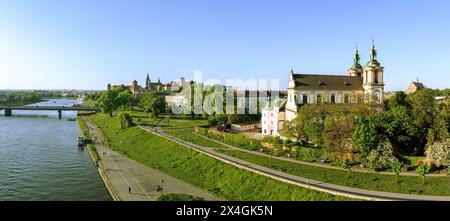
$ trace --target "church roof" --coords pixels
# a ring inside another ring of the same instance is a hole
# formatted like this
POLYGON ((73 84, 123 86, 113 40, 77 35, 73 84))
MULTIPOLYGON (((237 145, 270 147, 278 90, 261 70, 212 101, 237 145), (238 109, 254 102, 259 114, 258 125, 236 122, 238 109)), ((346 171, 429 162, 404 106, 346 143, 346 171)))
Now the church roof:
POLYGON ((412 82, 411 84, 413 85, 418 89, 424 88, 424 87, 423 83, 417 82, 412 82))
POLYGON ((295 89, 304 90, 344 90, 348 91, 349 90, 360 90, 360 91, 364 90, 362 84, 363 86, 363 78, 356 76, 334 75, 328 75, 306 74, 293 74, 294 79, 295 83, 295 89))

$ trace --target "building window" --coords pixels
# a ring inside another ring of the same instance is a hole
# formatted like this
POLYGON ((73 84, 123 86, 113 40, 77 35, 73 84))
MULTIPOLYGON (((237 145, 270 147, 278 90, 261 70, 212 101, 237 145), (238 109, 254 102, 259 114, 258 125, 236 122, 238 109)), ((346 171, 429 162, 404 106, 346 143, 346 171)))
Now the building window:
POLYGON ((303 95, 302 99, 302 103, 305 104, 309 103, 308 102, 308 96, 307 95, 303 95))
POLYGON ((320 94, 317 95, 316 103, 322 103, 322 98, 320 94))
POLYGON ((331 95, 331 103, 336 103, 336 96, 335 95, 331 95))
POLYGON ((378 73, 374 73, 374 81, 375 83, 379 83, 378 73))
POLYGON ((349 95, 344 95, 344 103, 349 103, 349 95))

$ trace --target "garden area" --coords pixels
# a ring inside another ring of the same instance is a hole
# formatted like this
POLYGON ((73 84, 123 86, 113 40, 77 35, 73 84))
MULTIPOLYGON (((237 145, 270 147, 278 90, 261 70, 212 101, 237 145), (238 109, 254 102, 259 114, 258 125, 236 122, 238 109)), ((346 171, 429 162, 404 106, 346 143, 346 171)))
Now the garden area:
POLYGON ((183 146, 147 132, 137 127, 130 127, 125 129, 121 129, 120 119, 116 116, 111 117, 107 114, 97 114, 90 117, 99 127, 109 144, 112 148, 145 165, 159 170, 167 174, 192 184, 216 195, 221 198, 228 200, 252 200, 256 201, 267 200, 296 200, 300 201, 305 200, 349 200, 348 198, 336 196, 316 191, 306 189, 274 180, 251 172, 239 169, 192 150, 183 146))

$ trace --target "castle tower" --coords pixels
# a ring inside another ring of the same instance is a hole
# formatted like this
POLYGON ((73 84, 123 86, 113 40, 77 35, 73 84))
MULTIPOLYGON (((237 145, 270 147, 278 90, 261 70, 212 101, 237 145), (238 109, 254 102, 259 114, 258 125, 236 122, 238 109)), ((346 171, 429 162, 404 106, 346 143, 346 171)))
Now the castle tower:
POLYGON ((138 86, 138 82, 135 80, 133 80, 131 85, 131 89, 130 87, 132 93, 134 94, 138 94, 139 92, 138 86))
POLYGON ((350 76, 355 76, 362 77, 363 73, 363 68, 360 63, 360 57, 358 49, 358 46, 356 46, 356 50, 353 59, 353 64, 348 70, 349 77, 350 76))
POLYGON ((363 84, 365 99, 366 102, 371 103, 379 103, 377 104, 383 103, 384 85, 383 77, 384 69, 381 65, 377 60, 377 53, 374 42, 372 39, 372 47, 370 51, 370 57, 369 62, 365 66, 363 70, 363 84))

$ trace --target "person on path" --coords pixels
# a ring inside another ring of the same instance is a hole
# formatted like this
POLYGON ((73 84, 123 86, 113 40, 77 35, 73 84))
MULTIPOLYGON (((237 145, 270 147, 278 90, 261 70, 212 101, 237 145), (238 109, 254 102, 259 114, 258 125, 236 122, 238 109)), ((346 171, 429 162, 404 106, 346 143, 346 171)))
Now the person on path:
POLYGON ((128 190, 129 190, 129 194, 131 194, 131 187, 129 187, 128 190))

